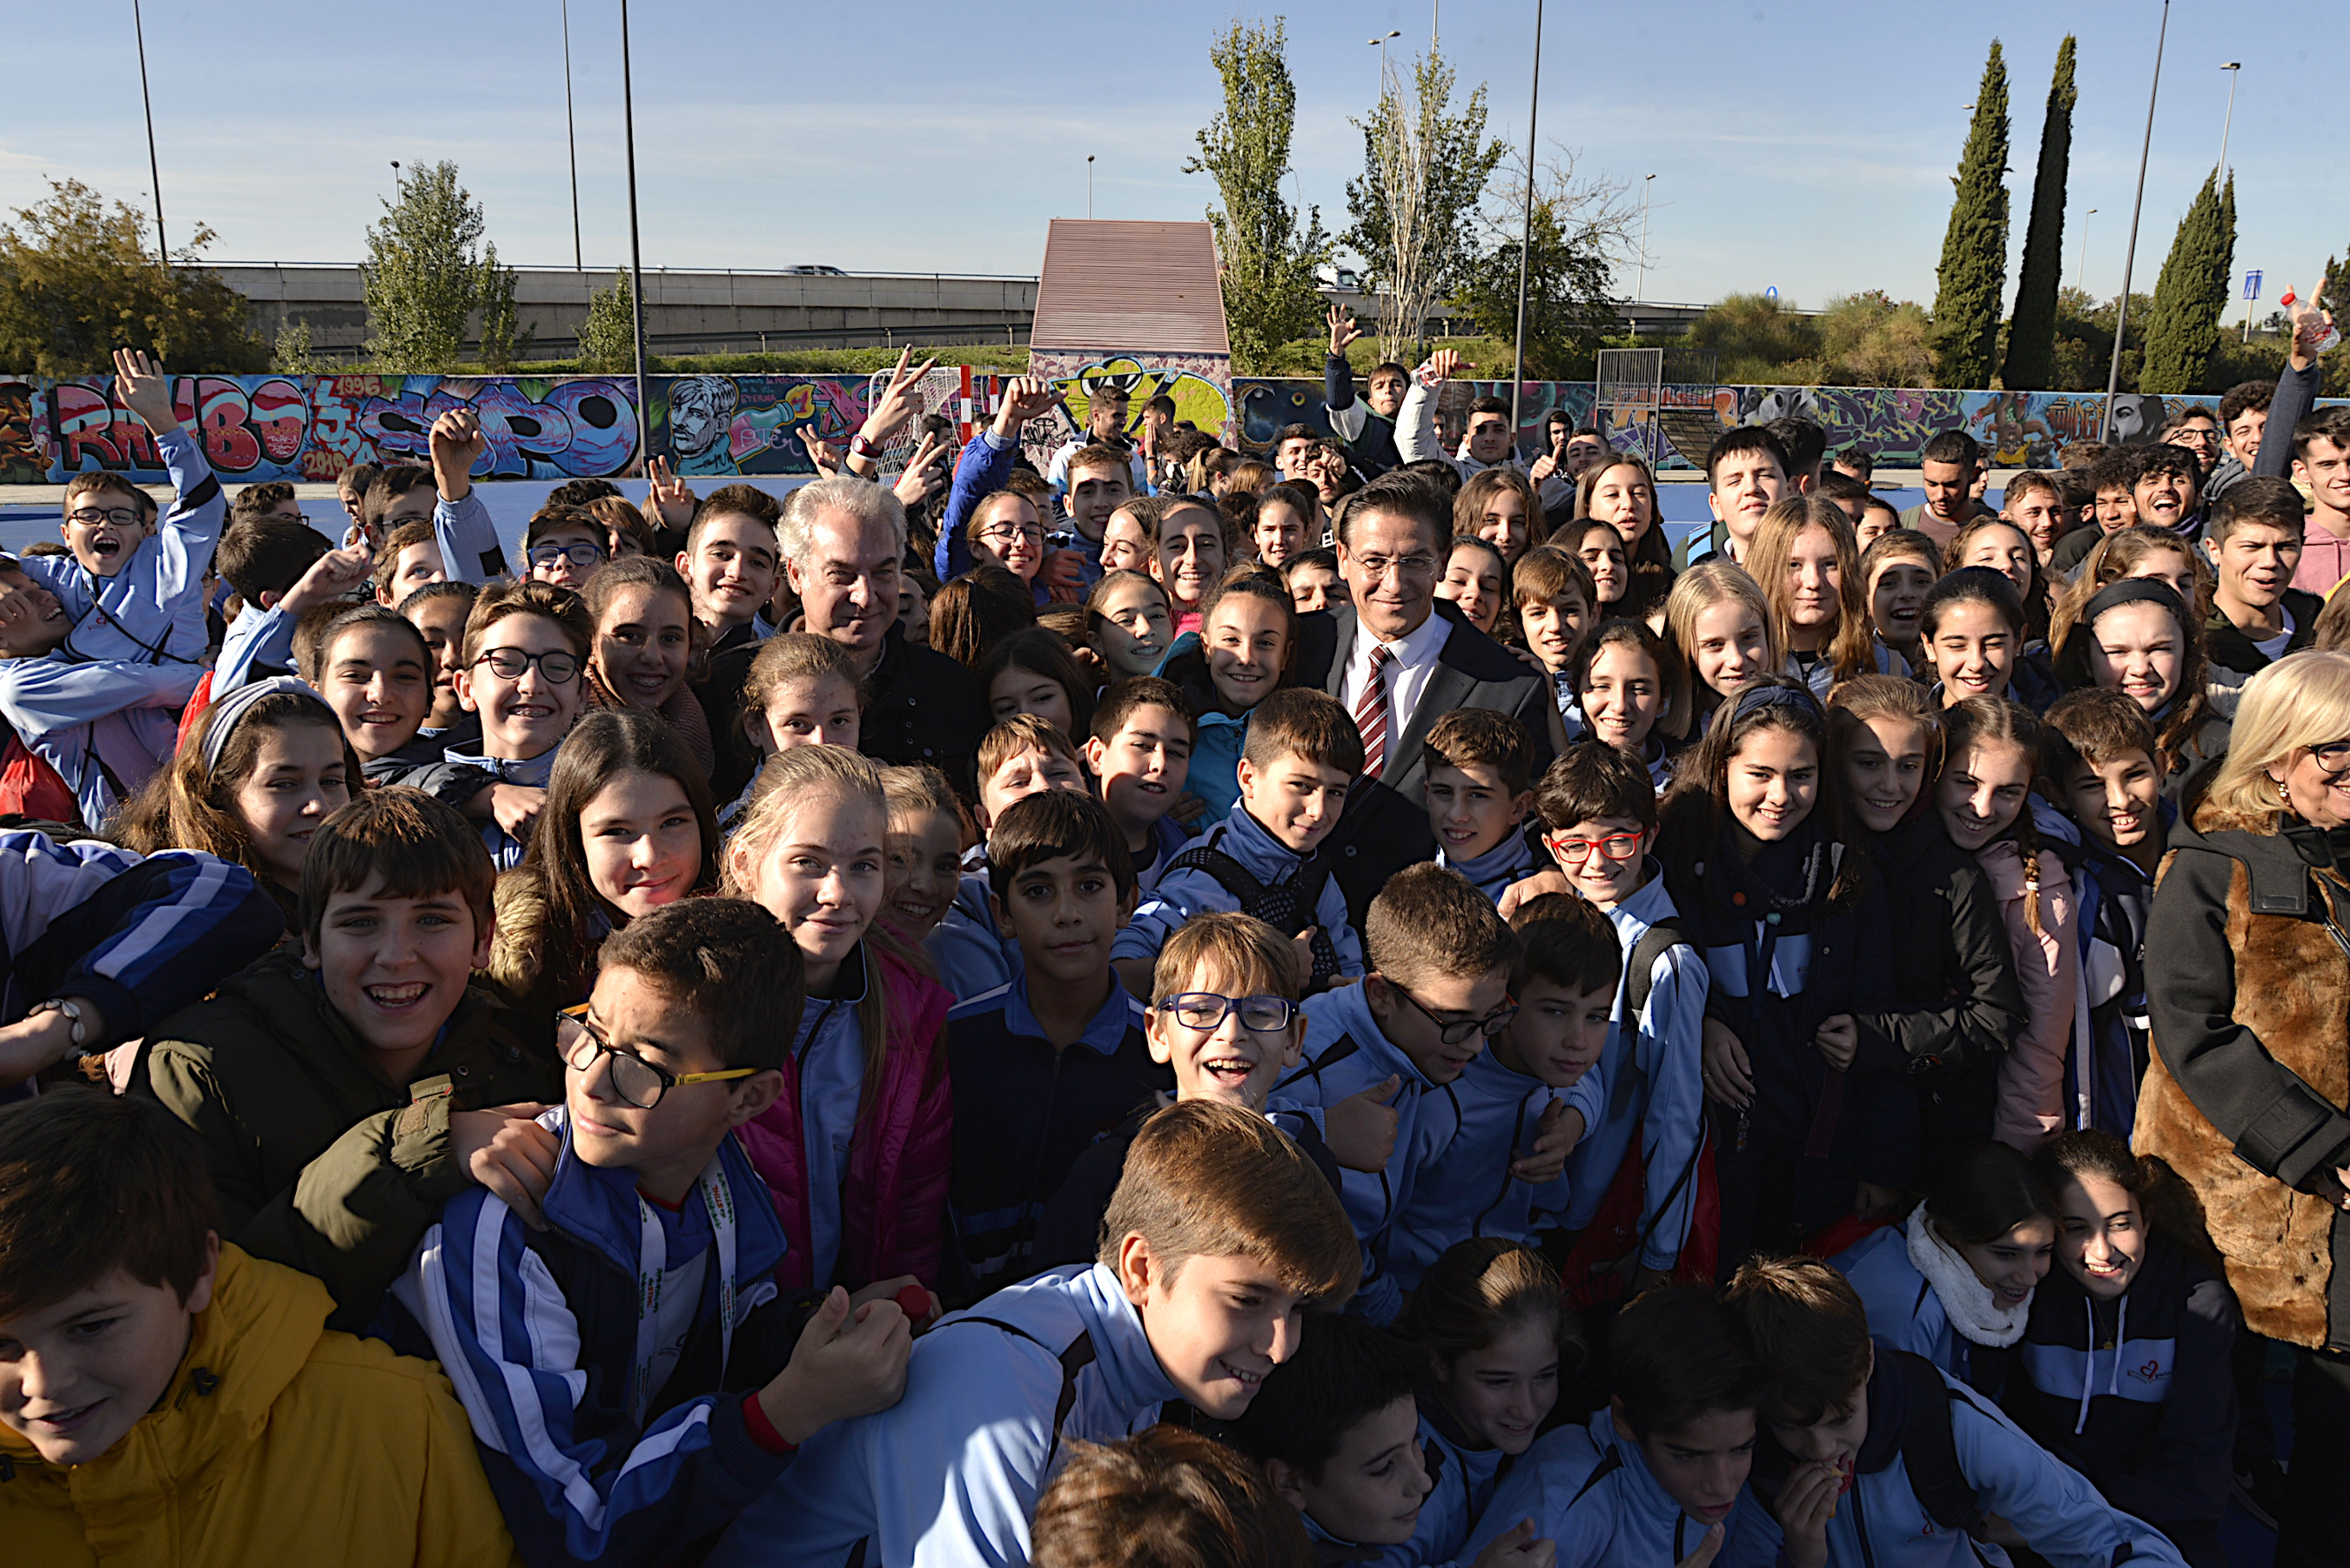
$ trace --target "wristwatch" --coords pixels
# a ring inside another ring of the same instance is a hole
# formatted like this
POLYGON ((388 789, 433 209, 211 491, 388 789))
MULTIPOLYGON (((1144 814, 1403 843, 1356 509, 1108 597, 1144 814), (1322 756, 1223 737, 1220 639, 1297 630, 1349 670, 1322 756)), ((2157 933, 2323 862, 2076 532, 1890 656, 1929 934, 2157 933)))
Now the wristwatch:
POLYGON ((69 1021, 71 1044, 78 1048, 87 1044, 88 1037, 88 1025, 79 1003, 70 1000, 51 998, 35 1004, 26 1014, 27 1020, 43 1012, 54 1011, 61 1013, 69 1021))

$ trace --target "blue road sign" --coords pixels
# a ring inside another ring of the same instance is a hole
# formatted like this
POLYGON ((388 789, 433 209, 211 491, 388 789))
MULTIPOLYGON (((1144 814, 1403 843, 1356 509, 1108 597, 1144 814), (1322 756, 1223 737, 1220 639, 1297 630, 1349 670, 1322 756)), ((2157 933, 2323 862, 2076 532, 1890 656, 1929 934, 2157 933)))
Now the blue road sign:
POLYGON ((1775 301, 1779 296, 1779 292, 1773 285, 1766 287, 1764 295, 1767 299, 1775 301))
POLYGON ((2243 298, 2248 301, 2257 301, 2261 296, 2262 274, 2262 270, 2248 270, 2244 276, 2244 290, 2243 298))

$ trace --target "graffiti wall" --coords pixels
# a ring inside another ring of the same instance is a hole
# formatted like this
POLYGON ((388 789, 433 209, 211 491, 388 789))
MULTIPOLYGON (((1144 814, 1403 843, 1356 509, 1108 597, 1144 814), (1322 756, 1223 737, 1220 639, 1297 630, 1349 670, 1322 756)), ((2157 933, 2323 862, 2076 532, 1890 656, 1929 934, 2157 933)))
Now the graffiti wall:
MULTIPOLYGON (((633 378, 459 378, 327 375, 173 378, 172 395, 182 422, 199 433, 212 467, 230 483, 267 479, 329 481, 354 463, 423 463, 432 421, 453 408, 476 411, 489 441, 477 477, 552 479, 629 474, 640 466, 633 378)), ((2103 394, 1667 384, 1653 407, 1607 410, 1610 444, 1646 454, 1660 470, 1695 470, 1722 430, 1797 414, 1823 425, 1831 451, 1857 444, 1888 468, 1916 467, 1924 443, 1941 429, 1964 428, 2008 466, 2054 466, 2072 443, 2095 439, 2103 394)), ((813 474, 807 442, 846 443, 888 382, 886 371, 868 376, 713 375, 648 378, 651 444, 688 475, 813 474)), ((1328 431, 1319 381, 1232 377, 1219 356, 1094 356, 1038 353, 1035 369, 1066 389, 1065 404, 1024 429, 1024 443, 1039 461, 1083 425, 1096 389, 1113 383, 1128 391, 1133 425, 1154 396, 1172 396, 1180 421, 1260 451, 1288 423, 1328 431)), ((0 375, 0 484, 60 483, 74 472, 106 470, 151 483, 165 479, 144 425, 114 398, 110 376, 57 380, 0 375)), ((993 418, 1007 377, 970 367, 939 366, 920 383, 921 410, 948 418, 962 441, 993 418)), ((1522 388, 1520 447, 1537 452, 1554 411, 1579 426, 1593 421, 1591 383, 1532 382, 1522 388)), ((2116 439, 2148 442, 2170 415, 2188 406, 2216 410, 2217 398, 2123 394, 2115 411, 2116 439)), ((1445 386, 1439 410, 1461 418, 1475 396, 1508 396, 1507 382, 1459 380, 1445 386)), ((893 443, 901 457, 920 436, 919 421, 893 443)))

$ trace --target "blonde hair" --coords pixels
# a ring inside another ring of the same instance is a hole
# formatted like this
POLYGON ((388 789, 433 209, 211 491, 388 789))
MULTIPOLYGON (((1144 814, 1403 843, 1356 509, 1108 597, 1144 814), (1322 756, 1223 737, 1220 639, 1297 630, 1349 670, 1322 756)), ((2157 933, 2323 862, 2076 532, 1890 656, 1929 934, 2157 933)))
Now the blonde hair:
POLYGON ((1270 992, 1297 1001, 1302 988, 1295 943, 1261 919, 1236 912, 1210 910, 1191 917, 1169 939, 1155 965, 1151 1000, 1153 1005, 1188 987, 1193 978, 1207 971, 1232 986, 1263 985, 1270 992))
POLYGON ((1764 668, 1776 672, 1785 662, 1768 601, 1752 576, 1733 562, 1716 557, 1691 567, 1678 576, 1665 602, 1665 618, 1672 649, 1694 680, 1695 622, 1704 611, 1724 602, 1737 602, 1751 610, 1765 634, 1764 668))
MULTIPOLYGON (((887 833, 889 811, 881 766, 858 753, 834 745, 796 746, 775 754, 763 767, 747 812, 727 845, 721 881, 722 894, 756 902, 759 868, 800 809, 820 799, 844 799, 869 805, 887 833)), ((887 934, 877 918, 861 937, 863 994, 856 1008, 864 1057, 858 1120, 860 1127, 880 1079, 883 1054, 890 1047, 884 971, 877 953, 885 952, 919 971, 922 966, 910 961, 907 948, 887 934)))
POLYGON ((1770 505, 1747 547, 1747 570, 1768 603, 1771 634, 1783 649, 1792 645, 1791 590, 1787 575, 1795 545, 1804 531, 1817 528, 1831 539, 1837 573, 1837 618, 1824 651, 1830 659, 1835 680, 1844 680, 1876 670, 1873 630, 1858 569, 1859 552, 1848 520, 1839 504, 1815 494, 1788 496, 1770 505))
POLYGON ((2350 737, 2350 655, 2305 649, 2271 664, 2254 675, 2242 690, 2230 732, 2230 747, 2202 801, 2202 807, 2247 815, 2285 814, 2291 807, 2268 769, 2287 763, 2295 751, 2350 737))

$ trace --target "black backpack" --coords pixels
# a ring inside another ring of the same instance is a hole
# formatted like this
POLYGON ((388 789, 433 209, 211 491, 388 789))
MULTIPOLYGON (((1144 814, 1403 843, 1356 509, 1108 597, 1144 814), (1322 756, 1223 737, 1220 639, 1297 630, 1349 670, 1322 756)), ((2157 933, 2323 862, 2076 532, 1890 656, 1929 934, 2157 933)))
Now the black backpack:
POLYGON ((1331 871, 1321 856, 1309 857, 1288 881, 1269 885, 1260 881, 1230 855, 1205 845, 1184 849, 1170 861, 1160 878, 1180 868, 1202 869, 1238 903, 1241 912, 1260 919, 1285 937, 1295 937, 1310 927, 1317 928, 1312 941, 1313 967, 1304 992, 1310 995, 1325 990, 1337 974, 1338 958, 1328 929, 1319 925, 1316 910, 1331 871))
POLYGON ((1897 1351, 1879 1342, 1877 1353, 1892 1357, 1909 1395, 1900 1440, 1900 1449, 1912 1491, 1935 1523, 1946 1529, 1959 1529, 1979 1537, 1985 1522, 1977 1494, 1961 1469, 1956 1451, 1951 1404, 1970 1398, 1965 1391, 1948 1383, 1931 1361, 1909 1352, 1897 1351))

